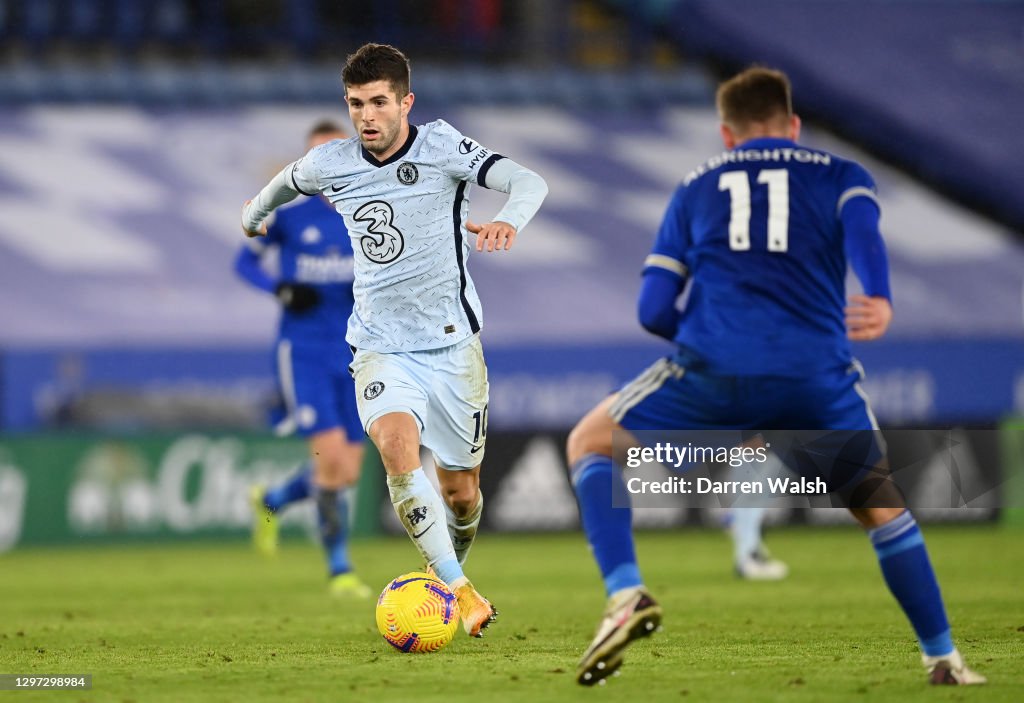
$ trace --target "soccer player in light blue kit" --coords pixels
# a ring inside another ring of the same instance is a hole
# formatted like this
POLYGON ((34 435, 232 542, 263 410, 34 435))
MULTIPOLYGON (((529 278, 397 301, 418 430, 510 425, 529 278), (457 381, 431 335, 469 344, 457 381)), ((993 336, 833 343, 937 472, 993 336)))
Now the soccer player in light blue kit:
MULTIPOLYGON (((373 593, 354 573, 348 553, 348 488, 357 482, 363 455, 363 433, 356 407, 354 385, 348 368, 353 356, 344 340, 347 321, 352 309, 353 254, 346 226, 329 202, 318 195, 277 211, 264 239, 248 241, 240 250, 235 261, 236 272, 251 285, 274 295, 283 307, 274 352, 276 379, 287 413, 275 429, 283 436, 295 432, 308 439, 310 460, 282 484, 269 488, 254 485, 251 497, 254 516, 254 545, 267 555, 276 553, 278 533, 277 513, 292 503, 311 497, 315 499, 320 535, 327 559, 330 593, 339 596, 369 597, 373 593), (276 249, 280 276, 275 279, 261 266, 265 255, 276 249)), ((307 150, 347 136, 334 122, 322 121, 313 126, 307 136, 307 150)))
MULTIPOLYGON (((609 594, 605 615, 577 670, 577 682, 591 686, 617 670, 629 643, 658 629, 663 611, 645 587, 634 554, 630 509, 613 507, 613 495, 627 496, 621 475, 613 468, 613 432, 689 430, 870 430, 878 428, 860 384, 862 369, 852 357, 848 340, 873 340, 885 333, 892 315, 885 249, 878 226, 880 213, 871 176, 857 163, 796 144, 801 122, 792 112, 789 81, 782 72, 752 67, 721 85, 716 96, 725 151, 689 174, 673 196, 645 268, 639 302, 640 321, 649 330, 679 344, 677 354, 661 360, 592 410, 574 429, 568 441, 568 458, 583 525, 609 594), (845 302, 845 276, 850 263, 865 291, 845 302), (676 301, 684 294, 687 302, 680 313, 676 301)), ((939 588, 918 526, 898 495, 887 507, 850 507, 875 549, 885 581, 908 618, 921 644, 923 662, 933 684, 982 684, 986 679, 968 668, 953 643, 939 588)))
POLYGON ((542 177, 467 137, 442 120, 414 127, 407 119, 413 104, 408 59, 394 47, 369 43, 350 56, 342 74, 349 111, 358 137, 322 145, 287 167, 243 207, 242 227, 247 236, 260 236, 266 216, 298 194, 323 194, 344 217, 355 251, 354 307, 345 340, 354 348, 353 370, 361 423, 381 453, 392 503, 400 520, 430 568, 456 593, 465 632, 478 637, 497 613, 461 570, 478 527, 483 503, 478 481, 486 436, 488 382, 479 337, 482 321, 480 302, 466 267, 470 234, 476 234, 476 251, 504 251, 537 212, 548 190, 542 177), (471 183, 510 194, 506 204, 491 222, 480 225, 467 221, 471 183), (420 466, 420 444, 433 451, 442 496, 434 489, 420 466))

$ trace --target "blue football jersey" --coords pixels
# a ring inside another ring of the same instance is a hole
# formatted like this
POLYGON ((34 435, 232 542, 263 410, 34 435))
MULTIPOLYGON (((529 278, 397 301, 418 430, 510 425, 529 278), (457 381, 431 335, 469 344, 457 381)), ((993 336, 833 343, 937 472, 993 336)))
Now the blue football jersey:
POLYGON ((674 194, 645 267, 661 268, 687 277, 682 314, 674 341, 696 354, 710 372, 725 375, 805 376, 852 363, 844 322, 846 258, 840 214, 844 205, 855 197, 875 198, 873 179, 862 166, 824 151, 808 148, 785 139, 757 138, 712 158, 688 175, 674 194))
POLYGON ((300 344, 328 346, 348 350, 344 340, 347 322, 353 308, 353 253, 350 238, 344 222, 330 203, 317 195, 291 206, 278 209, 269 225, 266 238, 250 240, 249 244, 258 251, 265 247, 277 247, 279 257, 280 281, 314 286, 320 296, 320 304, 308 311, 294 312, 282 308, 279 335, 300 344))

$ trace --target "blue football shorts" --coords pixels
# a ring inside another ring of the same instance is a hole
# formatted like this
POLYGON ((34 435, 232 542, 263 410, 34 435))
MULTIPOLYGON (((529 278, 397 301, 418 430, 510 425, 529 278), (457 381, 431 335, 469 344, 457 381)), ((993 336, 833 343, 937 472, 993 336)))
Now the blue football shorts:
POLYGON ((801 475, 818 474, 824 478, 832 490, 849 487, 877 473, 874 468, 885 455, 885 443, 861 383, 865 375, 859 363, 806 377, 746 376, 724 376, 707 373, 697 358, 683 350, 675 355, 658 360, 619 391, 608 414, 618 425, 650 442, 671 437, 672 431, 713 430, 739 431, 744 438, 758 433, 783 440, 774 446, 802 447, 801 451, 779 457, 801 475))
POLYGON ((282 435, 294 433, 307 437, 330 429, 341 428, 349 441, 360 441, 365 437, 359 420, 353 380, 348 369, 352 357, 348 345, 312 345, 281 337, 277 344, 275 357, 277 382, 285 404, 286 416, 276 426, 276 431, 282 435))

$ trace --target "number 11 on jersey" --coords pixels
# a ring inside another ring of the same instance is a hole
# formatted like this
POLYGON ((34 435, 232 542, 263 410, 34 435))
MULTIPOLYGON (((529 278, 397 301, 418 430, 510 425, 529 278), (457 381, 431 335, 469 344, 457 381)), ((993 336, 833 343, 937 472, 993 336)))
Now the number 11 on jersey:
MULTIPOLYGON (((788 171, 784 169, 768 169, 759 171, 757 179, 758 184, 768 184, 768 250, 774 252, 786 252, 788 248, 789 195, 788 180, 788 171)), ((719 191, 729 191, 730 199, 729 241, 731 251, 748 251, 750 247, 751 190, 746 171, 732 171, 721 174, 719 180, 719 191)))

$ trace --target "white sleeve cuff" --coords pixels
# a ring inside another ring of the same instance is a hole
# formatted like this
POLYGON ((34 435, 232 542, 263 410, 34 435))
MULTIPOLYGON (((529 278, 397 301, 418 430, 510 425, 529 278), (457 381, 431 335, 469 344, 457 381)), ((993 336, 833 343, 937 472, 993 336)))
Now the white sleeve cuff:
POLYGON ((864 186, 855 186, 844 191, 840 196, 837 203, 836 216, 840 216, 843 208, 846 203, 853 198, 861 196, 870 198, 878 206, 877 194, 869 188, 864 186))
POLYGON ((644 268, 653 267, 664 269, 685 278, 688 272, 687 267, 681 262, 668 256, 659 254, 650 254, 646 259, 644 263, 644 268))
POLYGON ((485 187, 509 194, 509 198, 504 207, 492 220, 506 222, 514 226, 519 233, 537 212, 548 192, 548 187, 544 179, 534 172, 507 158, 502 158, 493 163, 485 176, 485 187))
POLYGON ((250 232, 256 232, 262 223, 274 209, 294 199, 300 193, 292 186, 290 174, 293 164, 289 164, 277 174, 243 210, 242 219, 243 228, 250 232))

